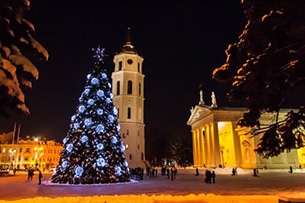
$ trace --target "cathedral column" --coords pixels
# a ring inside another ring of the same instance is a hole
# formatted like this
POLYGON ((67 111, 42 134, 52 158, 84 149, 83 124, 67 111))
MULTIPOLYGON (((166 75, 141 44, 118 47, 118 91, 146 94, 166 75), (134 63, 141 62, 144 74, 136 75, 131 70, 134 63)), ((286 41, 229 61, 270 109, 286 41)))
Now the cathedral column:
POLYGON ((201 141, 200 136, 201 138, 200 129, 200 128, 196 130, 197 145, 198 153, 198 166, 201 166, 202 154, 202 150, 201 141))
POLYGON ((211 164, 211 148, 210 129, 208 125, 205 125, 205 134, 206 140, 205 140, 207 148, 206 149, 206 163, 205 163, 208 168, 211 164))
POLYGON ((198 154, 197 148, 197 144, 196 141, 197 143, 196 134, 196 130, 193 130, 192 133, 193 149, 193 158, 194 166, 197 166, 198 154))
POLYGON ((215 165, 215 146, 214 139, 213 128, 213 124, 212 126, 209 122, 209 124, 207 124, 209 128, 209 132, 210 144, 209 142, 210 146, 210 161, 209 165, 210 167, 214 167, 215 165))
POLYGON ((197 128, 196 130, 196 142, 197 156, 197 166, 200 166, 200 149, 199 136, 200 136, 197 128))
POLYGON ((232 125, 232 133, 234 141, 235 156, 236 166, 238 166, 239 167, 242 162, 242 158, 241 147, 240 137, 236 131, 236 123, 234 122, 230 122, 232 123, 231 127, 232 125))
POLYGON ((213 140, 214 151, 214 155, 215 159, 214 158, 215 163, 215 167, 218 167, 220 163, 221 165, 220 154, 220 146, 219 139, 218 128, 218 124, 217 122, 213 122, 212 124, 211 122, 211 128, 213 140))
POLYGON ((201 128, 199 134, 200 132, 200 137, 201 149, 201 153, 200 151, 201 155, 201 161, 200 165, 203 166, 205 163, 206 162, 205 157, 206 154, 205 149, 205 144, 204 139, 205 135, 204 132, 205 134, 204 128, 201 128))

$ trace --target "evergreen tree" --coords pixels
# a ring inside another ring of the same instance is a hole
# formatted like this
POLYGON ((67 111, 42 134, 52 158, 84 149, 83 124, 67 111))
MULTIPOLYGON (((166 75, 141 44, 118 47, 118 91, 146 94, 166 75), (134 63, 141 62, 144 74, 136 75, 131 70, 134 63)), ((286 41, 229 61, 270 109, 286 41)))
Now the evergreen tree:
POLYGON ((48 60, 49 55, 47 51, 32 35, 34 31, 34 25, 23 16, 30 8, 30 0, 1 0, 0 3, 0 76, 0 115, 9 115, 15 113, 26 115, 30 113, 25 101, 24 89, 32 87, 32 82, 37 80, 39 74, 37 69, 34 65, 31 60, 38 59, 48 60))
POLYGON ((54 172, 51 178, 53 183, 58 183, 63 184, 67 183, 72 184, 97 184, 121 182, 126 182, 130 181, 130 174, 128 164, 124 155, 125 148, 119 133, 120 127, 117 120, 117 110, 113 104, 111 88, 111 84, 106 73, 104 66, 105 49, 99 47, 94 49, 93 62, 94 66, 92 72, 87 75, 87 79, 85 87, 79 99, 79 104, 74 115, 72 117, 69 131, 63 141, 63 149, 60 155, 59 163, 54 172))
POLYGON ((242 33, 239 37, 239 41, 229 45, 226 51, 227 57, 226 63, 214 70, 213 77, 220 82, 229 82, 232 84, 231 89, 228 93, 228 97, 230 101, 234 101, 243 102, 249 109, 237 123, 237 125, 251 127, 253 136, 259 135, 263 135, 260 140, 256 152, 266 158, 278 155, 283 152, 288 152, 292 149, 297 149, 305 146, 305 133, 304 129, 305 117, 304 97, 305 65, 305 14, 304 9, 305 5, 305 1, 301 0, 242 0, 241 3, 243 7, 247 23, 242 33), (292 106, 291 101, 298 100, 300 104, 298 112, 290 111, 284 120, 279 120, 278 116, 281 109, 292 106), (261 126, 259 119, 261 114, 266 112, 274 113, 276 118, 274 123, 268 126, 261 126), (291 99, 291 95, 296 90, 300 90, 300 97, 291 99))

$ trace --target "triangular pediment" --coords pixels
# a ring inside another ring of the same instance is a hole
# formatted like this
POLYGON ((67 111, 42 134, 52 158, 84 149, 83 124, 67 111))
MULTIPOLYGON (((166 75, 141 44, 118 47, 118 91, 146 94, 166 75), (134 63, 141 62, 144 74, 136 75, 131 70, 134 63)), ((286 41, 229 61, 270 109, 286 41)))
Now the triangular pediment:
POLYGON ((196 105, 195 108, 191 109, 191 114, 187 122, 187 125, 191 125, 190 126, 195 122, 208 115, 212 113, 212 108, 210 106, 202 105, 196 105))

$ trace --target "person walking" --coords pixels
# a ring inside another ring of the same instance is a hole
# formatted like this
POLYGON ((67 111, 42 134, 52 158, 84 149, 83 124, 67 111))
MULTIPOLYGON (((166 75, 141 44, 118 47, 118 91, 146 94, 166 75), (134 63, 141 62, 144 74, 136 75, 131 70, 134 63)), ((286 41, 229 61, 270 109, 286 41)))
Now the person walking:
POLYGON ((28 170, 28 180, 32 180, 34 175, 34 169, 30 168, 28 170))
POLYGON ((174 180, 174 170, 172 166, 170 170, 171 180, 174 180))
POLYGON ((232 168, 232 174, 230 175, 235 176, 236 175, 236 171, 235 168, 232 168))
POLYGON ((166 171, 168 180, 170 177, 170 170, 168 166, 167 165, 166 171))
POLYGON ((211 171, 207 169, 205 172, 205 182, 207 183, 211 183, 211 180, 212 176, 211 178, 212 174, 211 171))
POLYGON ((199 176, 199 170, 200 169, 196 168, 196 176, 199 176))
POLYGON ((32 180, 34 175, 34 170, 35 169, 31 168, 30 173, 30 180, 32 180))
POLYGON ((216 175, 214 171, 212 171, 211 175, 212 183, 216 183, 215 182, 216 175))
POLYGON ((255 177, 259 177, 258 174, 259 173, 257 168, 253 169, 253 176, 255 177))
POLYGON ((38 185, 42 184, 41 183, 41 180, 43 177, 41 170, 38 170, 38 182, 39 180, 38 185))
POLYGON ((28 170, 27 168, 28 176, 27 180, 30 180, 31 176, 31 169, 29 168, 28 170))

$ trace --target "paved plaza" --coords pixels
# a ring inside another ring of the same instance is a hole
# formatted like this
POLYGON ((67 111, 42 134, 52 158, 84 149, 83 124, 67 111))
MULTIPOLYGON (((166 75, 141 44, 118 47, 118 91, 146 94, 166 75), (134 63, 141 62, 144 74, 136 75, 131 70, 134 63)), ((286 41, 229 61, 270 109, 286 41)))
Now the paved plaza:
POLYGON ((305 198, 305 174, 301 171, 297 171, 291 174, 286 171, 274 171, 270 170, 260 171, 259 177, 253 177, 251 171, 239 173, 237 176, 231 176, 229 170, 216 169, 216 184, 206 184, 204 181, 204 169, 200 169, 200 175, 195 177, 195 169, 179 169, 177 178, 173 180, 167 178, 167 176, 161 176, 159 172, 158 177, 150 178, 145 175, 143 180, 129 183, 109 184, 93 186, 94 185, 82 186, 58 185, 48 184, 51 174, 43 174, 43 184, 38 186, 38 176, 36 171, 33 180, 27 181, 27 174, 18 172, 16 175, 0 177, 0 200, 14 200, 37 197, 60 197, 83 196, 106 195, 124 195, 128 194, 135 195, 141 194, 152 195, 172 195, 205 194, 228 195, 290 195, 304 193, 305 198))

